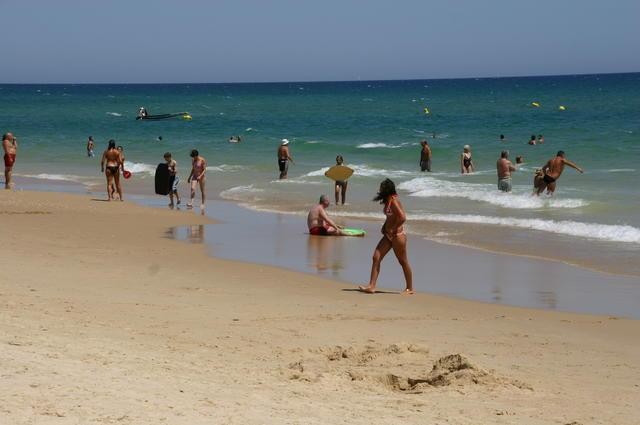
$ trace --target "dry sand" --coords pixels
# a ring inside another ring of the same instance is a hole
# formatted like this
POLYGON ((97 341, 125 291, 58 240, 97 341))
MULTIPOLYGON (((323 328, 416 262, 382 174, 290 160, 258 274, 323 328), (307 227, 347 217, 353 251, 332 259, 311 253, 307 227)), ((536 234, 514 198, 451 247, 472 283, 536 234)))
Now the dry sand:
POLYGON ((209 258, 203 247, 170 240, 165 235, 171 225, 205 223, 207 219, 196 214, 146 208, 126 202, 105 203, 65 193, 0 192, 0 365, 0 424, 252 424, 273 423, 312 424, 492 424, 640 424, 640 321, 515 308, 419 294, 409 298, 393 294, 365 295, 348 286, 308 275, 268 267, 209 258))

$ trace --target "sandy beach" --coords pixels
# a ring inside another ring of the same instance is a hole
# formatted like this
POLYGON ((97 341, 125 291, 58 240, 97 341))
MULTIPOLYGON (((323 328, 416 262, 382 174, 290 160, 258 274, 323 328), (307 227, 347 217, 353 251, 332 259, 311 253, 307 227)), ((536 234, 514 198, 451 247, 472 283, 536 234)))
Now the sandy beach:
POLYGON ((356 292, 354 286, 298 272, 209 257, 204 246, 172 240, 171 229, 177 226, 209 224, 211 219, 196 214, 143 207, 130 202, 104 202, 85 195, 1 191, 0 200, 2 241, 0 259, 0 359, 2 366, 0 393, 0 424, 77 424, 100 423, 137 424, 252 424, 275 423, 310 424, 346 423, 351 424, 637 424, 640 420, 640 321, 616 317, 554 312, 473 302, 425 294, 405 298, 389 292, 372 296, 356 292))

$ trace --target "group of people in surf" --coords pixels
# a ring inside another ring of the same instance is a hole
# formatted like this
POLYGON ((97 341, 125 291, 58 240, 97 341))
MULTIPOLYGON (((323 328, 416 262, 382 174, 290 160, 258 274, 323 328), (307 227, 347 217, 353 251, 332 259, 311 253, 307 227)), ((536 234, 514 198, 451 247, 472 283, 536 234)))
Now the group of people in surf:
MULTIPOLYGON (((540 195, 546 190, 549 195, 554 194, 556 187, 556 182, 564 170, 565 165, 575 169, 583 174, 583 170, 573 162, 567 159, 564 151, 560 150, 555 157, 551 159, 541 168, 536 168, 533 184, 533 195, 540 195)), ((502 150, 496 165, 498 180, 498 189, 503 192, 512 192, 511 173, 517 170, 516 166, 509 160, 509 150, 502 150)), ((463 146, 463 151, 460 156, 460 169, 462 174, 470 174, 474 172, 474 165, 471 152, 471 148, 468 144, 463 146)), ((432 151, 427 140, 421 141, 420 162, 420 167, 421 171, 431 172, 431 167, 432 151)), ((537 139, 535 135, 531 135, 530 145, 544 144, 544 137, 540 134, 537 139)), ((516 165, 524 162, 523 156, 516 156, 516 165)), ((505 141, 505 137, 501 133, 499 141, 505 141)))

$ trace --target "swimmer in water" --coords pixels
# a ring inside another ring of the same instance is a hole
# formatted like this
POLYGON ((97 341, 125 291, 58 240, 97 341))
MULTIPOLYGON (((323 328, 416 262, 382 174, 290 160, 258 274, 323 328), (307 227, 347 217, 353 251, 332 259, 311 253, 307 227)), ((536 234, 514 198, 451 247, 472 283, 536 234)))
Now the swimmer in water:
POLYGON ((474 165, 471 156, 471 150, 469 145, 465 145, 463 148, 463 152, 460 157, 461 173, 464 174, 471 174, 474 170, 474 165))
POLYGON ((549 160, 541 169, 542 175, 540 179, 534 180, 534 195, 539 196, 546 188, 547 194, 552 195, 555 191, 557 182, 564 170, 565 165, 575 169, 582 174, 584 170, 572 162, 566 159, 564 151, 560 150, 555 157, 549 160))

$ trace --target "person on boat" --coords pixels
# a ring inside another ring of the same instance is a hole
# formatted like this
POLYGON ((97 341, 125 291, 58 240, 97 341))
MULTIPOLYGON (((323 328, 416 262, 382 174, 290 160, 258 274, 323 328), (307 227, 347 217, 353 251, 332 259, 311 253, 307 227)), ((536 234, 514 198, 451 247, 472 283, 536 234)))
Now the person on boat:
POLYGON ((320 196, 318 204, 312 207, 308 213, 307 222, 309 232, 311 235, 322 236, 340 236, 342 233, 339 226, 330 219, 326 211, 330 204, 329 198, 324 194, 320 196))
POLYGON ((377 281, 380 271, 380 266, 383 259, 392 248, 403 270, 406 284, 403 294, 413 294, 412 273, 407 254, 407 237, 403 227, 406 217, 403 207, 398 198, 394 182, 389 179, 385 179, 380 185, 377 195, 373 200, 378 201, 384 205, 383 211, 386 218, 381 230, 383 236, 378 243, 374 251, 369 284, 365 286, 359 286, 360 291, 372 294, 376 292, 376 287, 377 281))
POLYGON ((148 112, 145 107, 140 107, 138 113, 138 118, 143 118, 148 116, 148 112))

